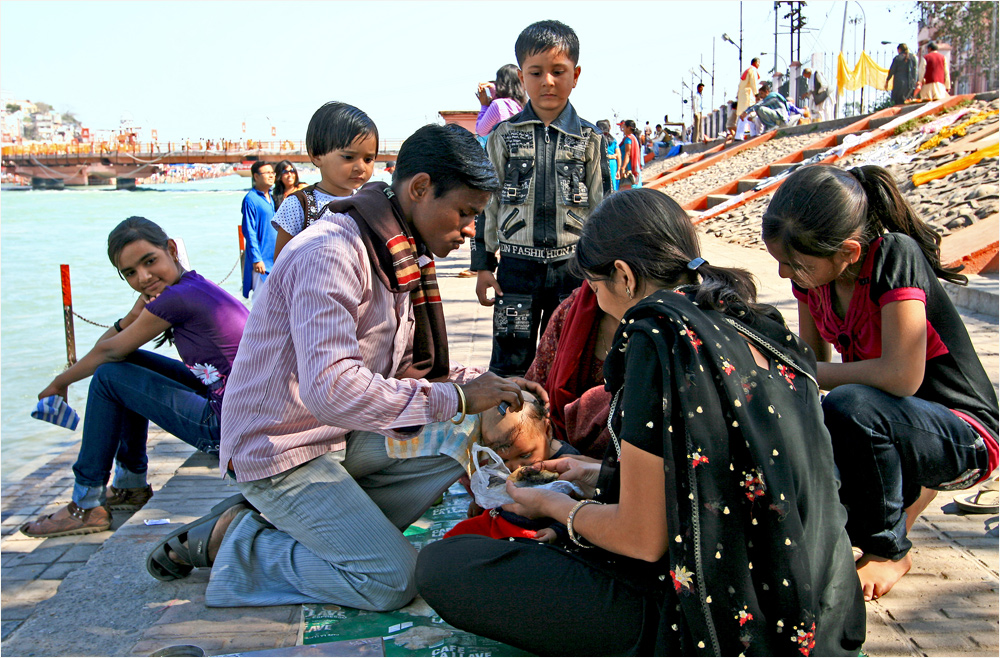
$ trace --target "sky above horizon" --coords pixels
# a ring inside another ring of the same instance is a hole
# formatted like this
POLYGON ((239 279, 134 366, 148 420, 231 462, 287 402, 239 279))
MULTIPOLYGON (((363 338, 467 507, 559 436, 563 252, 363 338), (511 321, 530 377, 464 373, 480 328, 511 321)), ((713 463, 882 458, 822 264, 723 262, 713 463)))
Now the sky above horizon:
MULTIPOLYGON (((339 100, 359 106, 375 120, 384 139, 403 139, 424 123, 439 122, 438 110, 477 110, 476 83, 492 79, 501 65, 515 62, 513 44, 520 31, 534 20, 559 19, 574 28, 580 38, 582 75, 571 99, 581 116, 589 120, 630 118, 657 123, 668 113, 672 122, 681 119, 681 96, 699 63, 712 72, 714 36, 715 106, 734 97, 739 74, 737 48, 721 39, 723 32, 739 43, 741 3, 731 1, 617 2, 425 2, 262 2, 256 1, 186 2, 62 2, 7 0, 0 2, 0 85, 5 96, 49 103, 59 112, 71 111, 91 130, 114 129, 125 115, 145 129, 156 128, 160 141, 188 138, 270 139, 270 127, 275 125, 278 139, 303 140, 309 117, 324 101, 339 100)), ((846 4, 845 52, 860 51, 863 31, 869 51, 891 52, 900 41, 915 48, 917 32, 913 2, 809 2, 803 10, 809 31, 802 34, 803 59, 813 52, 833 54, 839 51, 846 4), (865 13, 864 22, 849 22, 865 13)), ((743 64, 763 52, 761 70, 770 71, 774 61, 774 9, 771 1, 743 2, 743 64)), ((790 53, 787 28, 778 28, 778 70, 784 70, 790 53)), ((701 72, 708 107, 711 93, 711 76, 701 72)))

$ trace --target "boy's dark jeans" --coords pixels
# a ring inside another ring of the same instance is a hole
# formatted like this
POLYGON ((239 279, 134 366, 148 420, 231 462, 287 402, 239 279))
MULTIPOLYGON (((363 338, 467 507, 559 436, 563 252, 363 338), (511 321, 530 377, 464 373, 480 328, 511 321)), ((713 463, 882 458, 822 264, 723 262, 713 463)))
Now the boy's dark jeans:
POLYGON ((840 497, 848 512, 847 530, 853 544, 868 553, 894 560, 903 558, 912 545, 906 536, 904 509, 919 498, 921 486, 941 490, 965 489, 982 477, 988 468, 988 453, 984 442, 972 427, 941 404, 914 397, 900 398, 868 386, 853 384, 834 388, 823 401, 824 421, 831 435, 835 461, 841 477, 840 497))
POLYGON ((522 376, 528 369, 534 357, 539 333, 544 331, 548 321, 557 306, 581 284, 582 280, 571 275, 569 269, 570 259, 547 264, 503 255, 497 270, 497 281, 504 294, 526 295, 531 297, 530 336, 499 335, 497 321, 494 315, 494 335, 490 371, 502 376, 522 376))

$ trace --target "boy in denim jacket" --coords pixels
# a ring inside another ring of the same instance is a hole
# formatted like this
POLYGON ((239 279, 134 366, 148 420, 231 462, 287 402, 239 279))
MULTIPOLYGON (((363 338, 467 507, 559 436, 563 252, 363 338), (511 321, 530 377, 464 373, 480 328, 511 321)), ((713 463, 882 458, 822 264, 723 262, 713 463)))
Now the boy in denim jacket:
POLYGON ((531 25, 518 36, 515 47, 520 77, 530 100, 523 111, 494 127, 487 144, 487 152, 503 182, 502 190, 489 201, 482 221, 477 222, 477 237, 472 246, 472 269, 477 271, 476 293, 482 306, 494 306, 494 337, 490 370, 503 376, 523 375, 533 359, 538 335, 559 303, 582 283, 569 273, 569 264, 584 223, 591 212, 611 190, 610 172, 602 132, 592 123, 580 119, 568 99, 580 76, 578 37, 571 28, 557 21, 542 21, 531 25), (487 289, 493 287, 496 297, 487 299, 487 289))

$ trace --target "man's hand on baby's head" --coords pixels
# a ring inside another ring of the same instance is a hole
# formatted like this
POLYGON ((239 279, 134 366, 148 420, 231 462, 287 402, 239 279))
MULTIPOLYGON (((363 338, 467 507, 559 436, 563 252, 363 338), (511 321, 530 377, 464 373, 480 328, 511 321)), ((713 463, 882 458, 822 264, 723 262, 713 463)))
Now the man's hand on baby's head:
POLYGON ((521 411, 524 404, 524 392, 530 393, 539 400, 547 407, 548 401, 548 396, 544 388, 539 384, 520 377, 503 378, 491 372, 486 372, 481 376, 461 386, 466 398, 466 413, 471 414, 478 414, 491 407, 496 407, 503 402, 507 403, 510 410, 521 411))
POLYGON ((547 392, 541 384, 519 377, 511 377, 510 380, 514 382, 523 390, 532 393, 547 409, 549 400, 547 392))
POLYGON ((507 402, 513 410, 520 410, 523 403, 521 389, 516 382, 499 376, 491 372, 487 372, 475 379, 461 386, 466 398, 466 413, 471 414, 478 414, 492 407, 494 408, 502 402, 507 402))

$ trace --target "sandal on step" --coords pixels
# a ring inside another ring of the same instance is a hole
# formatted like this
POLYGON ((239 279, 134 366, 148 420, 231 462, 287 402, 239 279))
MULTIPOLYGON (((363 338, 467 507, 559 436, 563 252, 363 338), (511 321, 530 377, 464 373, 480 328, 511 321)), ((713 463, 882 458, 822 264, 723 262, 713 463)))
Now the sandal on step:
POLYGON ((106 531, 110 529, 112 517, 110 511, 104 506, 86 509, 78 507, 74 502, 70 502, 66 507, 52 514, 40 516, 37 520, 21 525, 20 530, 24 535, 34 538, 45 538, 88 534, 106 531))
POLYGON ((959 509, 966 513, 981 514, 996 514, 1000 508, 1000 482, 996 476, 984 482, 975 492, 968 492, 955 496, 954 500, 959 509))
POLYGON ((211 567, 212 563, 208 560, 208 547, 211 534, 221 516, 229 509, 236 505, 242 504, 251 507, 241 494, 236 494, 219 503, 212 508, 210 513, 175 530, 154 547, 148 556, 146 563, 147 571, 155 578, 162 581, 171 581, 186 577, 197 567, 211 567), (173 551, 181 562, 173 561, 168 554, 173 551))

